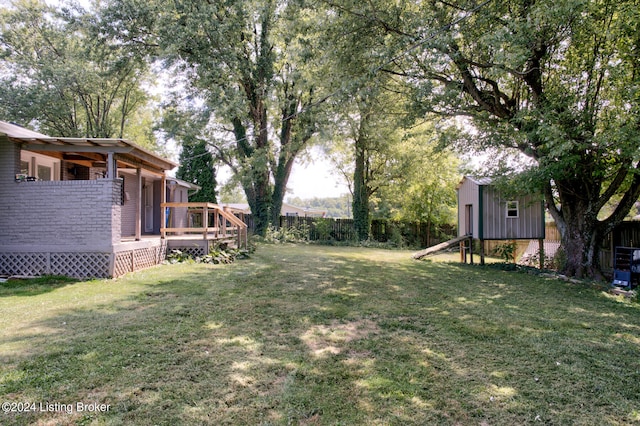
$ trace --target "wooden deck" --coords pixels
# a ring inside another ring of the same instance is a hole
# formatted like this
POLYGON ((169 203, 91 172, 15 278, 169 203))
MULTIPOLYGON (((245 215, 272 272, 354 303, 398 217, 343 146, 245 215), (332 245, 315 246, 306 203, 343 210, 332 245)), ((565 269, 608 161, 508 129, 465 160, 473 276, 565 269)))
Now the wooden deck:
POLYGON ((228 244, 240 248, 246 248, 248 244, 248 229, 246 224, 234 214, 234 210, 211 203, 172 203, 161 203, 164 214, 163 223, 168 225, 160 229, 161 238, 166 239, 174 246, 180 241, 188 245, 202 245, 202 242, 215 242, 228 244))

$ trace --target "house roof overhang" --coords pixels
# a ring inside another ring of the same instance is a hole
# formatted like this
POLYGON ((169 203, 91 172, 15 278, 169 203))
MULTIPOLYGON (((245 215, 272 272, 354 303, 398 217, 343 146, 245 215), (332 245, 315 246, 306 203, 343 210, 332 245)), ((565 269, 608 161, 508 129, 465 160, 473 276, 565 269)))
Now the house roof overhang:
POLYGON ((172 184, 186 188, 189 190, 198 191, 201 189, 201 186, 173 177, 169 177, 168 179, 167 177, 167 184, 171 185, 172 184))
POLYGON ((82 164, 104 161, 108 154, 113 154, 120 168, 140 168, 163 175, 165 171, 175 168, 178 164, 159 156, 124 139, 90 138, 51 137, 5 122, 0 122, 0 134, 4 134, 10 140, 21 145, 22 149, 39 153, 82 164))

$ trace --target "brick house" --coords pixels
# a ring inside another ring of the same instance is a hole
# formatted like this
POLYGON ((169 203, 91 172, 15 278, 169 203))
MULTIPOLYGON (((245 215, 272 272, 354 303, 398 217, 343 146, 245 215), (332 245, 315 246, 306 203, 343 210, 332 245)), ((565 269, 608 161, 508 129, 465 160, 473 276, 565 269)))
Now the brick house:
MULTIPOLYGON (((34 276, 48 274, 78 277, 115 277, 128 272, 157 264, 165 259, 168 245, 167 232, 171 230, 168 220, 184 225, 189 214, 188 191, 198 187, 166 176, 166 172, 178 165, 123 139, 73 138, 53 138, 0 120, 0 241, 0 275, 19 275, 34 276), (179 207, 171 208, 173 201, 179 207)), ((205 240, 209 230, 205 228, 205 240)))

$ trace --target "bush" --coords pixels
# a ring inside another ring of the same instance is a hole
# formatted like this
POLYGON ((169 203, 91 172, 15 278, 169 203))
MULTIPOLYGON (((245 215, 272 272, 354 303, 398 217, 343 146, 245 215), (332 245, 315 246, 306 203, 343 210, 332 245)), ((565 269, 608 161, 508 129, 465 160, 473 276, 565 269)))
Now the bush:
POLYGON ((515 258, 517 247, 516 241, 511 241, 500 245, 495 248, 495 253, 502 258, 508 263, 512 262, 515 263, 515 258))
POLYGON ((313 225, 316 235, 316 239, 320 241, 326 241, 331 239, 331 233, 333 230, 333 223, 332 219, 324 218, 317 218, 313 225))
POLYGON ((264 239, 264 242, 269 243, 292 243, 309 242, 309 226, 305 224, 301 224, 298 226, 289 228, 284 226, 277 228, 271 224, 267 229, 264 239))
POLYGON ((244 249, 215 247, 206 255, 201 257, 199 256, 194 257, 189 254, 176 249, 172 250, 167 257, 167 261, 172 264, 188 262, 218 264, 228 264, 232 263, 237 259, 250 258, 250 249, 244 249))

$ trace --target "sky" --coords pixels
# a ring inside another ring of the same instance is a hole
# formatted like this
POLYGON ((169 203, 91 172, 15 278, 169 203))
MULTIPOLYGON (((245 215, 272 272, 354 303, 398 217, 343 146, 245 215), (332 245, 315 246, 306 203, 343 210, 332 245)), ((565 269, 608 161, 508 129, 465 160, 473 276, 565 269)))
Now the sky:
MULTIPOLYGON (((337 173, 329 160, 322 153, 318 148, 311 148, 308 160, 303 161, 298 158, 294 164, 291 175, 289 179, 285 196, 285 200, 296 197, 303 199, 339 197, 350 192, 343 178, 337 173)), ((230 171, 224 167, 219 169, 216 177, 220 186, 230 177, 230 171)), ((174 152, 174 158, 178 158, 177 149, 174 152)), ((176 168, 170 174, 175 176, 176 168)))
POLYGON ((311 159, 303 163, 297 159, 294 164, 288 184, 288 191, 285 198, 295 197, 299 197, 303 199, 338 197, 349 192, 348 188, 344 180, 335 170, 333 166, 327 158, 317 149, 311 149, 311 159))

